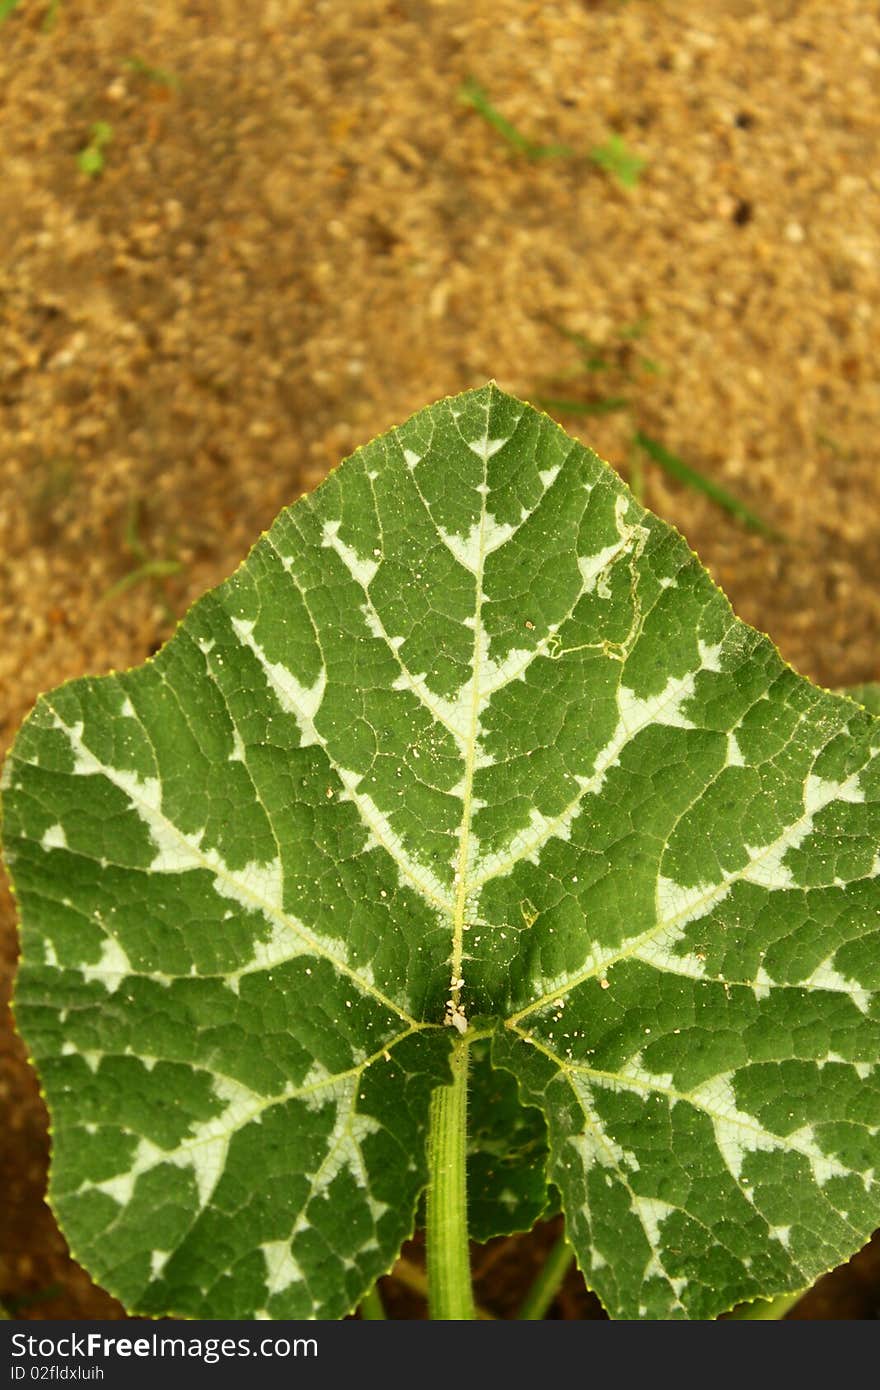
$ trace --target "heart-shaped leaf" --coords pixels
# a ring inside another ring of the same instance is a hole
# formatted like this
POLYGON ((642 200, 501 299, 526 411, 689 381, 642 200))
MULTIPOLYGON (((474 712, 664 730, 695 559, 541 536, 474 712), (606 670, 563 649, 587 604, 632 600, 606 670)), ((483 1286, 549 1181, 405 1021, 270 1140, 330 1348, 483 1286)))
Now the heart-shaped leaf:
POLYGON ((21 905, 23 948, 16 1015, 42 1076, 55 1127, 51 1198, 77 1256, 133 1309, 199 1316, 339 1316, 391 1265, 424 1187, 428 1102, 459 1036, 494 1034, 493 1058, 547 1122, 550 1161, 540 1183, 558 1186, 578 1262, 614 1317, 711 1317, 740 1300, 801 1287, 863 1243, 879 1217, 880 1051, 880 724, 866 712, 792 673, 766 638, 739 622, 679 535, 638 506, 615 474, 546 418, 491 386, 438 404, 356 453, 311 496, 283 512, 235 575, 196 604, 171 642, 139 670, 68 684, 42 698, 17 739, 5 772, 5 844, 21 905))

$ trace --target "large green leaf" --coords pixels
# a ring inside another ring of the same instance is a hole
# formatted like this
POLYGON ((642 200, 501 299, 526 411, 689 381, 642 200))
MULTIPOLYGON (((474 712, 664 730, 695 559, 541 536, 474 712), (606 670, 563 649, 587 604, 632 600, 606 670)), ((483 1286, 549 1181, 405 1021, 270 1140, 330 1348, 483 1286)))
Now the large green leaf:
POLYGON ((615 1317, 711 1317, 739 1300, 801 1287, 863 1243, 880 1214, 880 1007, 880 724, 850 700, 819 690, 786 667, 768 639, 739 622, 679 535, 638 506, 616 475, 546 418, 491 386, 438 404, 355 454, 311 496, 282 513, 235 575, 200 601, 159 656, 133 672, 70 683, 42 698, 18 737, 5 772, 5 844, 21 905, 23 948, 16 1014, 44 1082, 55 1129, 51 1197, 77 1256, 132 1308, 206 1316, 335 1316, 349 1309, 394 1257, 424 1186, 428 1100, 459 1034, 494 1031, 493 1063, 518 1079, 521 1101, 541 1108, 550 1136, 546 1182, 560 1189, 570 1239, 588 1281, 615 1317))

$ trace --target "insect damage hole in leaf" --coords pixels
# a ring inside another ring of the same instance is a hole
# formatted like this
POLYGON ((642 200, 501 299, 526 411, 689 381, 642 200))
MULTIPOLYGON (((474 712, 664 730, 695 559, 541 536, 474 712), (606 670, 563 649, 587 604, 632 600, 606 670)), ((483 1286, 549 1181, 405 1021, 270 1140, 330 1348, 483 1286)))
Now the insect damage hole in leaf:
POLYGON ((637 505, 616 474, 546 417, 491 385, 436 404, 355 453, 311 495, 284 511, 231 578, 197 602, 172 640, 140 669, 69 683, 39 699, 4 768, 4 844, 20 905, 23 947, 15 1014, 44 1084, 54 1127, 51 1200, 78 1259, 132 1310, 206 1317, 337 1317, 350 1311, 394 1261, 425 1189, 430 1103, 458 1044, 473 1047, 469 1169, 479 1183, 480 1233, 513 1227, 561 1199, 568 1239, 588 1282, 615 1318, 712 1317, 742 1300, 801 1288, 864 1243, 879 1218, 880 1050, 880 723, 851 700, 817 689, 786 666, 769 640, 739 621, 678 533, 637 505), (512 1143, 541 1166, 537 1186, 495 1161, 500 1133, 473 1105, 495 1093, 524 1108, 512 1143))

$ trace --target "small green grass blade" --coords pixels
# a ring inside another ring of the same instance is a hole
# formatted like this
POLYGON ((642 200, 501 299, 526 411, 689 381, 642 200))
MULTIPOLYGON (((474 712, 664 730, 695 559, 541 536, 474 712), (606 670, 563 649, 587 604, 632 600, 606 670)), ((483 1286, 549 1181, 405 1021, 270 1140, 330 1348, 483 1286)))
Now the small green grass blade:
POLYGON ((765 521, 742 502, 714 481, 683 461, 680 457, 668 450, 656 440, 639 430, 635 433, 634 442, 669 475, 709 497, 725 510, 749 526, 777 540, 787 539, 782 532, 765 521))
POLYGON ((531 140, 520 131, 492 104, 482 86, 473 79, 468 77, 459 90, 459 97, 462 102, 474 108, 507 142, 514 150, 532 160, 559 157, 572 157, 574 152, 569 146, 562 144, 542 144, 531 140))
POLYGON ((604 352, 602 345, 595 343, 583 334, 568 328, 547 317, 544 321, 560 335, 578 348, 584 368, 588 371, 593 372, 608 370, 613 365, 604 352))
POLYGON ((566 415, 602 415, 628 409, 630 405, 628 398, 618 397, 605 397, 587 401, 553 397, 538 397, 537 402, 544 410, 566 415))

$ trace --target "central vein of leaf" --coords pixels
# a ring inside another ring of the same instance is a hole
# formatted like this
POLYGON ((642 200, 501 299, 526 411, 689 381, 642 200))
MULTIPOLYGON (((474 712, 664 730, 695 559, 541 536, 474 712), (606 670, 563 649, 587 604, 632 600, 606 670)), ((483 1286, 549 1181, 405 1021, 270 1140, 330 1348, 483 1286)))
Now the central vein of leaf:
POLYGON ((488 463, 488 417, 487 413, 486 442, 483 452, 483 472, 477 568, 475 578, 475 602, 471 708, 465 752, 465 770, 463 783, 462 808, 457 864, 454 879, 455 890, 450 992, 452 1022, 457 1018, 464 1020, 464 1011, 461 1004, 463 945, 469 886, 468 873, 473 791, 480 706, 479 672, 483 658, 484 633, 482 628, 483 576, 485 553, 485 535, 488 463))

